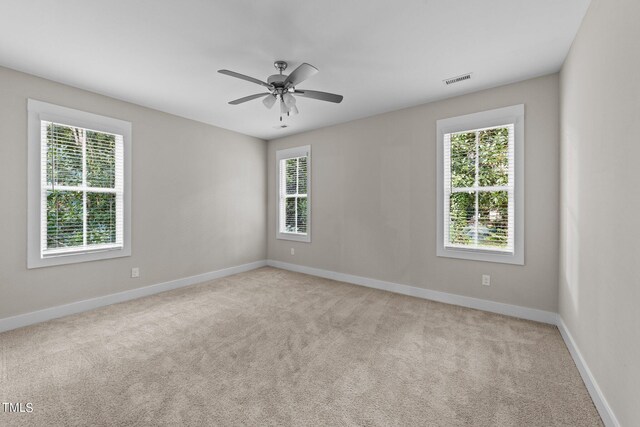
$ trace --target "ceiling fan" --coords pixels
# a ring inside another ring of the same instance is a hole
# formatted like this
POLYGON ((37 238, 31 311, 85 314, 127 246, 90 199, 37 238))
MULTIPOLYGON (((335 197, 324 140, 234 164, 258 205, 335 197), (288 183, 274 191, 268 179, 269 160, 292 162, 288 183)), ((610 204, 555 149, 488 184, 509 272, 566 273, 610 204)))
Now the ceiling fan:
POLYGON ((229 104, 236 105, 264 96, 263 103, 269 110, 279 99, 280 103, 280 122, 283 115, 298 114, 298 110, 294 95, 304 97, 336 103, 340 103, 344 96, 325 92, 309 90, 302 90, 296 89, 296 86, 317 73, 318 69, 307 63, 303 63, 288 75, 283 74, 288 65, 286 61, 275 61, 274 66, 280 73, 268 77, 266 82, 235 72, 228 70, 219 70, 217 72, 230 76, 258 84, 268 89, 268 92, 251 95, 234 100, 229 102, 229 104))

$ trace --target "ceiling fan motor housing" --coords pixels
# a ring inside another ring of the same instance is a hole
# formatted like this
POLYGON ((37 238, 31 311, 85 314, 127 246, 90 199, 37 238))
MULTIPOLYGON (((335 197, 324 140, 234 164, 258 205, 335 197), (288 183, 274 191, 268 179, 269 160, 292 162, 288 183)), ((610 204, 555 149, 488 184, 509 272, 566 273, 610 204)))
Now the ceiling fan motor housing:
POLYGON ((267 82, 277 87, 283 87, 284 85, 284 81, 286 80, 287 76, 288 75, 279 74, 275 74, 268 77, 267 82))

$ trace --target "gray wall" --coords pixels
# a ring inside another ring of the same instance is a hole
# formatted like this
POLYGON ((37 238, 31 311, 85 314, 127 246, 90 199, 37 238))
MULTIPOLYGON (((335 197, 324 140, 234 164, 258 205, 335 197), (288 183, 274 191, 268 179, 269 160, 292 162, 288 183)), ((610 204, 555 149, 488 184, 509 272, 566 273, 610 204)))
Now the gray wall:
POLYGON ((265 213, 266 143, 261 140, 105 97, 0 67, 0 318, 238 265, 264 259, 266 254, 265 213), (30 270, 26 269, 27 217, 27 101, 29 97, 48 102, 130 121, 133 129, 132 202, 132 253, 131 257, 30 270), (130 279, 130 268, 140 266, 141 278, 130 279))
POLYGON ((640 248, 640 231, 638 217, 640 210, 640 136, 637 129, 640 124, 640 25, 640 2, 636 0, 603 1, 593 0, 561 73, 561 221, 560 314, 609 404, 623 426, 640 426, 640 248))
POLYGON ((268 145, 268 255, 270 259, 441 291, 556 312, 558 295, 559 103, 559 79, 557 74, 321 129, 271 141, 268 145), (525 103, 525 183, 526 189, 525 266, 469 261, 436 257, 436 120, 521 103, 525 103), (312 243, 299 243, 276 239, 276 149, 307 145, 312 145, 312 243), (481 274, 492 274, 492 287, 481 286, 481 274), (290 248, 295 248, 295 255, 290 255, 290 248))

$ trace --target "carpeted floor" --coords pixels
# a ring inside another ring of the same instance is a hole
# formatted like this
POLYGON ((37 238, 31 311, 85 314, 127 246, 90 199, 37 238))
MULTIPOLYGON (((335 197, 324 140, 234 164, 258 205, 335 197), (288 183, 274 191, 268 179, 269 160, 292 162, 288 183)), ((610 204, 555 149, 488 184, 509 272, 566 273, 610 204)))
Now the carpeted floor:
POLYGON ((32 402, 33 413, 12 414, 0 412, 0 425, 264 425, 495 426, 598 426, 603 425, 556 327, 375 290, 271 268, 262 269, 0 334, 0 402, 32 402))

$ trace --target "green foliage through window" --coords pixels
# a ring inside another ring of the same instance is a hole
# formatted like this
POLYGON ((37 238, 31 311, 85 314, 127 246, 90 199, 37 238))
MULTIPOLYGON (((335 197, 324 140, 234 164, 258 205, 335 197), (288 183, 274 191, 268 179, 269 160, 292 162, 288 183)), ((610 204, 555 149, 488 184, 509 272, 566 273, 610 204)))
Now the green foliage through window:
POLYGON ((448 192, 449 206, 449 245, 483 248, 492 248, 500 250, 510 250, 509 227, 509 212, 510 194, 513 194, 513 182, 509 181, 510 154, 512 149, 509 144, 509 132, 514 132, 511 126, 502 126, 494 128, 462 132, 449 135, 450 147, 450 187, 448 192))
POLYGON ((69 191, 47 191, 47 249, 74 246, 81 246, 83 243, 83 197, 81 192, 69 191))
POLYGON ((116 135, 48 122, 43 122, 43 132, 46 156, 46 249, 50 250, 91 245, 114 244, 117 240, 117 213, 116 166, 116 135))

